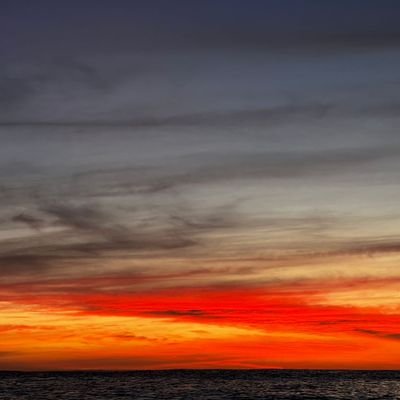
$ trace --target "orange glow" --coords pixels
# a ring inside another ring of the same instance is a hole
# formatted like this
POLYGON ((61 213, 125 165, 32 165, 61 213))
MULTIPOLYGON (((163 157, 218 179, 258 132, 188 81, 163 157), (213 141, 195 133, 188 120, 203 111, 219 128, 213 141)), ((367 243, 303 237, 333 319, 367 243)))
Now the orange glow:
POLYGON ((87 279, 51 280, 29 283, 29 290, 23 290, 27 283, 16 282, 3 285, 0 322, 1 346, 1 368, 6 369, 118 369, 195 368, 400 368, 400 316, 396 308, 370 304, 367 298, 362 304, 358 293, 380 293, 380 298, 390 297, 397 286, 396 279, 355 280, 342 282, 328 281, 311 281, 294 284, 288 282, 266 287, 256 284, 241 288, 232 286, 168 288, 155 290, 109 292, 105 289, 130 280, 129 276, 117 278, 111 275, 91 278, 97 290, 74 291, 70 288, 87 285, 87 279), (352 298, 357 297, 358 301, 352 305, 352 298))

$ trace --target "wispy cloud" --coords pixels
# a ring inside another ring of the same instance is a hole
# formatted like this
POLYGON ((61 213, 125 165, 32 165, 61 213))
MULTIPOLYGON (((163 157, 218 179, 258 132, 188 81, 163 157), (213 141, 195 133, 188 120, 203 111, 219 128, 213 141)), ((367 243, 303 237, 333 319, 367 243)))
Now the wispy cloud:
POLYGON ((369 329, 363 329, 359 328, 361 329, 356 329, 356 332, 367 335, 385 339, 396 340, 400 340, 400 333, 390 333, 382 331, 373 330, 369 329))

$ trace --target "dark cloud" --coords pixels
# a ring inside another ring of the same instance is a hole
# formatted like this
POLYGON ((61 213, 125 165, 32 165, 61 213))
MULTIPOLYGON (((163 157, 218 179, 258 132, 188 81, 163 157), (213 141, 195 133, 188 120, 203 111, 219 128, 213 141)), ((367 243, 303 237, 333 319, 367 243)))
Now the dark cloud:
POLYGON ((17 277, 22 275, 29 276, 37 274, 42 274, 48 272, 53 268, 53 262, 56 260, 52 257, 37 255, 35 251, 31 253, 28 250, 27 254, 20 254, 21 252, 14 253, 8 254, 0 254, 0 275, 4 277, 11 276, 15 276, 17 277))
POLYGON ((400 240, 394 240, 391 238, 372 238, 370 239, 366 239, 362 241, 355 239, 346 243, 342 244, 341 248, 336 252, 339 254, 344 254, 361 255, 372 256, 383 253, 400 253, 400 240))
MULTIPOLYGON (((4 276, 39 275, 45 273, 63 274, 78 264, 81 268, 116 257, 146 256, 152 258, 193 248, 201 245, 203 235, 218 230, 234 227, 239 223, 231 206, 210 213, 200 214, 192 213, 187 209, 182 209, 181 213, 169 214, 168 208, 158 217, 153 215, 150 221, 141 221, 140 212, 147 209, 143 204, 141 210, 127 210, 123 213, 125 221, 121 221, 119 215, 96 205, 58 203, 41 206, 41 213, 45 216, 40 221, 41 231, 35 236, 2 243, 0 247, 0 274, 4 276), (64 228, 56 233, 45 233, 51 227, 64 228)), ((13 221, 32 224, 31 217, 17 215, 13 221)))
POLYGON ((40 229, 40 228, 43 224, 43 220, 25 213, 21 213, 12 217, 11 221, 22 223, 27 225, 33 229, 40 229))
MULTIPOLYGON (((340 227, 341 221, 334 218, 312 215, 300 218, 274 217, 262 216, 255 221, 251 221, 237 211, 235 202, 201 212, 184 203, 179 204, 175 198, 173 209, 165 205, 158 209, 142 201, 132 208, 112 208, 94 203, 70 201, 38 204, 41 217, 34 217, 28 213, 17 214, 11 219, 15 222, 26 224, 30 227, 41 228, 34 236, 1 243, 0 250, 0 271, 2 276, 31 276, 45 274, 63 274, 79 265, 83 272, 85 268, 97 264, 103 264, 114 257, 121 258, 138 257, 144 260, 169 255, 189 256, 193 250, 208 252, 212 244, 207 238, 209 234, 228 232, 225 245, 228 245, 235 232, 240 233, 243 227, 258 229, 262 228, 264 233, 268 235, 263 242, 256 244, 256 248, 265 247, 278 234, 293 232, 304 232, 304 242, 293 245, 298 251, 293 259, 289 256, 273 257, 269 260, 263 259, 265 265, 297 265, 303 259, 311 259, 321 257, 333 257, 344 254, 359 255, 369 255, 400 252, 400 244, 392 238, 378 237, 366 238, 359 241, 355 238, 344 241, 329 239, 329 233, 331 229, 340 227), (312 244, 316 239, 321 241, 326 233, 328 235, 321 250, 314 249, 312 244), (48 228, 58 228, 57 233, 46 233, 48 228), (150 216, 143 219, 143 211, 150 216)), ((335 157, 325 159, 321 158, 322 163, 336 162, 342 169, 345 158, 335 157)), ((371 161, 375 159, 377 154, 361 153, 358 162, 371 161)), ((226 274, 241 273, 235 267, 225 269, 226 274)), ((251 268, 242 266, 242 272, 246 275, 255 271, 251 268)), ((233 257, 234 262, 244 262, 241 258, 233 257)), ((349 166, 355 161, 353 155, 349 159, 349 166)), ((224 273, 220 269, 216 268, 215 273, 224 273)), ((232 173, 232 167, 228 166, 228 171, 232 173)), ((309 169, 314 165, 311 159, 309 169)), ((253 171, 249 176, 255 176, 253 171)), ((282 162, 282 169, 286 165, 282 162)))
POLYGON ((123 241, 129 234, 129 230, 123 226, 115 223, 112 218, 112 215, 103 212, 100 208, 95 205, 86 204, 77 206, 77 205, 54 204, 42 207, 42 211, 51 216, 56 217, 57 221, 56 222, 64 226, 80 231, 97 234, 113 241, 123 241))
POLYGON ((157 316, 158 317, 191 317, 200 318, 205 317, 210 318, 216 318, 205 311, 195 309, 193 310, 158 310, 145 312, 144 314, 149 315, 157 316))
POLYGON ((377 337, 385 339, 396 340, 400 340, 400 333, 389 333, 381 331, 374 330, 368 329, 355 329, 356 332, 371 336, 377 337))
POLYGON ((3 250, 0 259, 0 274, 7 276, 24 274, 31 275, 43 273, 66 273, 70 268, 74 269, 78 264, 83 268, 96 260, 100 261, 114 256, 124 257, 138 253, 158 252, 152 256, 156 257, 159 252, 174 251, 195 246, 197 242, 191 237, 186 238, 177 236, 172 232, 158 232, 153 235, 149 234, 131 235, 123 239, 103 239, 82 237, 76 232, 72 231, 67 234, 60 236, 57 242, 47 240, 28 248, 22 239, 20 242, 22 249, 11 251, 3 250), (77 264, 71 265, 72 260, 77 264))
POLYGON ((101 245, 98 241, 75 246, 75 249, 95 249, 98 245, 100 250, 124 249, 139 250, 176 249, 191 246, 197 244, 196 235, 202 232, 233 227, 240 222, 235 219, 235 213, 232 206, 228 205, 204 214, 197 214, 190 209, 183 208, 176 214, 170 214, 168 208, 164 209, 159 217, 151 217, 150 226, 148 220, 140 220, 140 213, 152 207, 141 202, 139 209, 125 210, 124 218, 132 217, 124 223, 119 221, 120 216, 109 211, 107 212, 100 207, 93 204, 76 205, 56 204, 43 206, 41 210, 52 217, 56 217, 55 223, 60 224, 75 231, 92 234, 107 240, 101 245))

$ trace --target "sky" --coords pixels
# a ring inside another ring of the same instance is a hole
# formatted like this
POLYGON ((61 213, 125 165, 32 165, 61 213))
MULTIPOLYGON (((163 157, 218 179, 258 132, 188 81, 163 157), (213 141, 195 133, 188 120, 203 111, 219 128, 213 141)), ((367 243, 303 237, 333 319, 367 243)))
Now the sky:
POLYGON ((253 0, 41 1, 3 0, 0 21, 0 319, 0 370, 243 368, 400 369, 400 176, 400 25, 400 6, 397 0, 296 0, 253 0))

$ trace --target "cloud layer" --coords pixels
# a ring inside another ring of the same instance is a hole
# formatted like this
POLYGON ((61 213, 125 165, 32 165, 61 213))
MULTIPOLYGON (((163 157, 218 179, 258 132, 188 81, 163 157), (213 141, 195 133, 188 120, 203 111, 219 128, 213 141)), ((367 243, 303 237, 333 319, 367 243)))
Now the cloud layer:
POLYGON ((234 367, 399 368, 399 332, 398 264, 400 255, 398 170, 400 157, 398 64, 400 60, 397 2, 352 1, 305 7, 283 1, 255 1, 250 4, 203 1, 200 5, 176 0, 168 2, 124 2, 112 10, 101 0, 93 7, 70 2, 56 9, 45 1, 34 7, 9 3, 1 17, 0 118, 0 291, 0 368, 128 368, 234 367))

